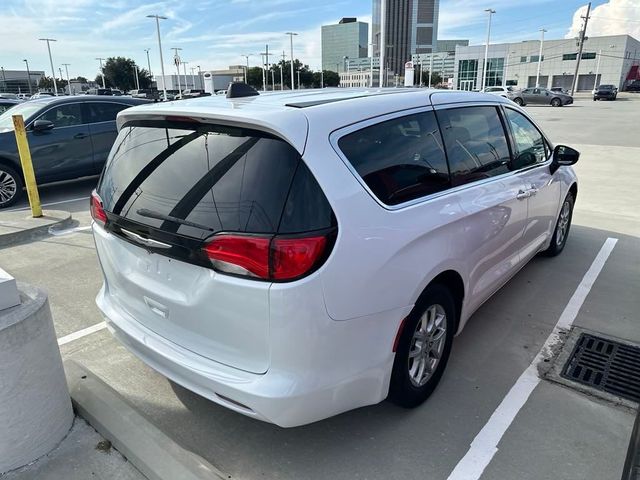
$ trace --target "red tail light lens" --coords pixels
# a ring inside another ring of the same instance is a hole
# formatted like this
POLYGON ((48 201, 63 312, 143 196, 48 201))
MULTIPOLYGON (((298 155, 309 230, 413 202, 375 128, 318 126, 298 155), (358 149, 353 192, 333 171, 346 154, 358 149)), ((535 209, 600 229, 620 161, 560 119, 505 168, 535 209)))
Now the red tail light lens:
POLYGON ((313 267, 319 258, 324 252, 327 241, 326 237, 322 236, 291 239, 284 239, 274 238, 272 245, 273 264, 272 265, 272 278, 275 280, 283 280, 295 278, 305 274, 313 267))
POLYGON ((103 203, 99 195, 94 190, 91 195, 90 206, 91 215, 94 221, 101 223, 103 225, 107 222, 107 217, 103 207, 103 203))
POLYGON ((288 238, 234 235, 222 235, 216 236, 204 246, 204 251, 216 269, 224 272, 260 278, 266 280, 290 280, 303 276, 316 266, 318 261, 325 253, 328 241, 326 236, 319 236, 295 238, 288 238))
POLYGON ((229 235, 220 235, 213 238, 204 248, 205 252, 216 268, 229 273, 244 274, 265 279, 269 279, 269 250, 270 238, 251 236, 229 235))

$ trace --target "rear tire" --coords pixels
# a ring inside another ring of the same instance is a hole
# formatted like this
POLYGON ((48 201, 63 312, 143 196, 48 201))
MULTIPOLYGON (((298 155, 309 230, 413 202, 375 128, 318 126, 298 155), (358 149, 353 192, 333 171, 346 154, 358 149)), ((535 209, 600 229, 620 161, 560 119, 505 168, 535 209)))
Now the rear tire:
POLYGON ((518 97, 514 99, 514 101, 517 105, 522 106, 523 106, 524 102, 522 98, 518 97))
POLYGON ((23 197, 23 182, 21 176, 12 168, 6 165, 0 164, 0 209, 10 207, 23 197))
POLYGON ((559 214, 551 241, 550 245, 543 253, 547 256, 555 256, 561 253, 565 246, 569 234, 575 200, 571 192, 567 194, 559 214))
POLYGON ((440 284, 429 285, 420 297, 414 308, 405 321, 404 327, 399 340, 393 367, 389 391, 389 398, 393 403, 406 408, 412 408, 421 404, 433 393, 443 374, 450 354, 456 321, 456 310, 453 298, 448 289, 440 284))
POLYGON ((552 98, 551 105, 554 107, 558 107, 562 106, 562 101, 558 98, 554 98, 553 100, 552 98))

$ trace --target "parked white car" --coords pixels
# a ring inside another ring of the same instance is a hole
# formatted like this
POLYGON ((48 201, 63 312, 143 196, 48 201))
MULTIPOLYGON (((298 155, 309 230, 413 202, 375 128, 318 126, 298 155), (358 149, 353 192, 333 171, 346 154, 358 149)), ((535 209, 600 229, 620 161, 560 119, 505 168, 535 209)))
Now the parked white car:
POLYGON ((524 97, 522 94, 522 90, 516 89, 512 86, 492 86, 490 87, 486 87, 483 91, 494 95, 498 95, 511 100, 520 106, 527 105, 524 97))
POLYGON ((133 107, 118 114, 119 133, 91 202, 96 249, 105 279, 96 300, 112 333, 143 361, 178 384, 234 411, 285 427, 299 426, 388 398, 400 405, 414 408, 432 393, 445 370, 454 335, 462 329, 472 313, 539 252, 556 256, 566 245, 578 183, 572 168, 580 153, 566 146, 554 146, 521 108, 502 97, 478 93, 408 89, 332 89, 259 95, 241 83, 241 97, 232 85, 227 95, 133 107))

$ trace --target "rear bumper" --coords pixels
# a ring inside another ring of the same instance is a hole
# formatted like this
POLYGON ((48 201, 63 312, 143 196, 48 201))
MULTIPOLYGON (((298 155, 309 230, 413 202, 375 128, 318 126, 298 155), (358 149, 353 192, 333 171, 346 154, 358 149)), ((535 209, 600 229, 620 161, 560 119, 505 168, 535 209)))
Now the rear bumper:
MULTIPOLYGON (((353 357, 346 366, 340 363, 345 361, 344 352, 323 351, 323 342, 305 348, 309 351, 316 349, 308 358, 300 359, 291 358, 288 365, 279 365, 274 361, 266 374, 254 374, 218 363, 194 353, 158 335, 112 305, 103 287, 95 300, 106 319, 108 329, 124 346, 148 365, 174 382, 218 404, 242 414, 283 427, 292 427, 311 423, 356 408, 377 403, 386 398, 394 356, 389 345, 381 345, 380 354, 376 354, 374 346, 364 344, 364 351, 369 350, 370 356, 362 356, 362 348, 353 348, 353 357)), ((386 325, 394 324, 389 331, 398 327, 389 319, 405 312, 395 311, 347 322, 332 322, 341 326, 336 332, 344 336, 346 324, 353 323, 353 329, 362 337, 363 321, 370 328, 376 328, 376 321, 384 321, 386 325)), ((288 350, 284 344, 278 351, 288 350)), ((292 337, 290 343, 296 342, 292 337)))

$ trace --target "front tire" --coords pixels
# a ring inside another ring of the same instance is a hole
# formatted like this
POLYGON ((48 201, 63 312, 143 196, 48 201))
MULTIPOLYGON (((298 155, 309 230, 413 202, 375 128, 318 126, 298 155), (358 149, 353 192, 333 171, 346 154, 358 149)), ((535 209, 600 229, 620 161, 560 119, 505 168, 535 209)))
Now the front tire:
POLYGON ((548 256, 555 256, 561 253, 565 246, 569 234, 575 200, 572 193, 568 193, 562 205, 551 241, 550 247, 542 253, 548 256))
POLYGON ((0 164, 0 209, 10 207, 23 197, 23 182, 21 177, 13 168, 0 164))
POLYGON ((523 106, 524 102, 522 98, 521 98, 518 97, 514 99, 514 101, 517 105, 522 106, 523 106))
POLYGON ((448 289, 440 284, 429 285, 423 293, 410 314, 407 318, 399 340, 393 367, 389 391, 389 398, 393 403, 406 408, 412 408, 421 404, 433 393, 443 374, 450 354, 456 321, 456 311, 453 298, 448 289))
POLYGON ((554 98, 553 100, 552 98, 551 105, 554 107, 558 107, 562 106, 562 101, 558 98, 554 98))

